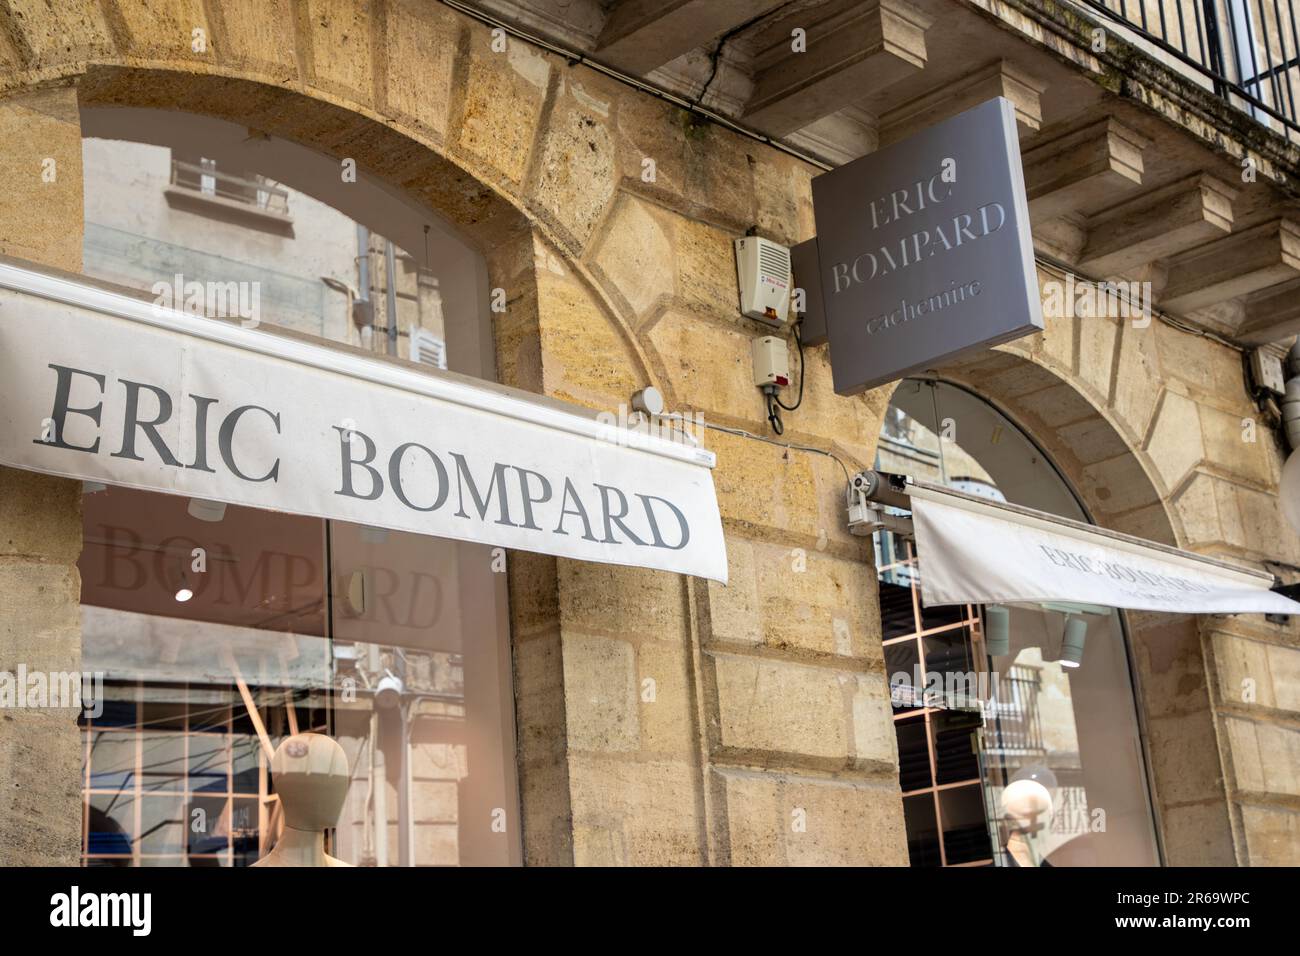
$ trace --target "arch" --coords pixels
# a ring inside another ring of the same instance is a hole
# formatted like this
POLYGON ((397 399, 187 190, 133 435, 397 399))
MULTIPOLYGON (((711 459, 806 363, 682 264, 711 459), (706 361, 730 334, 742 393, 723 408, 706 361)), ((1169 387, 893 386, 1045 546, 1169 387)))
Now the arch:
MULTIPOLYGON (((603 407, 628 397, 635 386, 657 383, 642 346, 609 291, 580 259, 581 243, 557 225, 536 181, 489 163, 453 141, 450 131, 474 109, 509 105, 512 56, 490 63, 466 53, 472 31, 486 44, 486 30, 435 6, 432 11, 385 5, 387 19, 366 20, 357 4, 354 39, 373 51, 396 31, 427 32, 426 16, 440 22, 456 70, 469 69, 471 77, 454 77, 448 65, 442 120, 415 116, 422 108, 408 98, 399 109, 377 63, 364 68, 368 82, 336 82, 319 74, 312 52, 311 28, 282 6, 247 5, 243 23, 213 37, 263 35, 267 60, 242 56, 232 40, 214 47, 215 61, 192 57, 176 38, 190 35, 132 3, 110 3, 111 22, 97 24, 102 8, 92 4, 85 22, 61 23, 67 30, 57 38, 23 34, 30 24, 0 16, 0 103, 52 97, 65 126, 78 127, 76 107, 129 107, 180 111, 234 123, 338 158, 352 157, 360 170, 449 222, 486 260, 489 284, 506 291, 507 311, 491 315, 498 377, 505 385, 603 407), (487 102, 471 106, 454 100, 478 91, 487 102), (294 38, 286 51, 274 52, 276 36, 294 38)), ((564 580, 565 561, 521 552, 510 559, 510 612, 524 851, 528 861, 573 861, 569 769, 563 757, 567 734, 564 685, 560 609, 574 583, 564 580)), ((530 143, 542 139, 556 86, 564 82, 555 57, 529 53, 547 64, 540 107, 520 136, 530 143)), ((408 70, 434 52, 426 48, 410 53, 408 70)), ((68 175, 64 189, 81 191, 80 177, 68 175)), ((80 232, 69 209, 64 228, 80 232)), ((627 571, 620 580, 634 581, 645 575, 627 571)), ((73 857, 76 850, 68 834, 61 835, 73 857)), ((208 4, 210 12, 235 5, 208 4)), ((332 64, 347 61, 334 50, 332 64)))
MULTIPOLYGON (((929 375, 967 389, 987 401, 1041 448, 1088 515, 1098 525, 1174 546, 1188 545, 1179 516, 1162 493, 1159 472, 1146 451, 1136 445, 1114 410, 1098 400, 1089 385, 1044 356, 1037 338, 1027 350, 1014 345, 976 354, 932 371, 929 375)), ((1122 611, 1158 832, 1166 862, 1176 865, 1232 864, 1232 811, 1225 791, 1210 677, 1212 657, 1198 616, 1122 611), (1186 784, 1191 760, 1205 761, 1194 771, 1210 783, 1198 793, 1186 784), (1189 737, 1204 743, 1194 759, 1185 743, 1189 737)))
MULTIPOLYGON (((372 105, 344 102, 263 84, 234 74, 162 70, 149 67, 96 64, 77 80, 78 101, 84 107, 128 106, 194 113, 246 126, 251 133, 276 136, 338 158, 355 158, 358 169, 452 224, 486 259, 492 288, 504 288, 510 309, 526 306, 540 307, 535 262, 551 250, 565 250, 565 245, 528 201, 527 197, 460 158, 453 158, 441 144, 376 112, 372 105)), ((564 266, 577 277, 619 339, 636 374, 649 381, 653 373, 635 335, 612 304, 609 295, 576 258, 563 256, 564 266)), ((526 361, 502 361, 506 384, 544 392, 539 355, 530 355, 526 361), (521 377, 509 378, 510 369, 519 369, 521 377)), ((504 340, 517 341, 523 331, 508 319, 493 324, 499 350, 504 340)), ((419 249, 418 237, 392 236, 406 248, 419 249)))

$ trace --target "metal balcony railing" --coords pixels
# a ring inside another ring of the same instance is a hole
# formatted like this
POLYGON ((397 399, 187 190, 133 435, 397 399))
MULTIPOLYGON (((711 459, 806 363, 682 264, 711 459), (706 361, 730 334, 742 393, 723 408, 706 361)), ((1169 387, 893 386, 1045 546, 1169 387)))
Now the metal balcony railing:
POLYGON ((1300 115, 1297 94, 1300 89, 1300 29, 1296 21, 1296 0, 1074 0, 1080 6, 1126 28, 1151 47, 1176 61, 1172 64, 1199 76, 1204 85, 1232 104, 1292 140, 1300 138, 1300 115))
POLYGON ((271 214, 282 216, 288 216, 288 191, 271 180, 260 177, 250 179, 219 170, 214 162, 203 160, 200 165, 173 159, 171 166, 171 185, 191 189, 201 194, 246 204, 271 214))

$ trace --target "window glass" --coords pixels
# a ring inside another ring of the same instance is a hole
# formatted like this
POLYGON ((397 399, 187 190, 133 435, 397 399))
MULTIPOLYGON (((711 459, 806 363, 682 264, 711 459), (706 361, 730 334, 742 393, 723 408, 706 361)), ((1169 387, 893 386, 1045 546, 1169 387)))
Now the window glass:
MULTIPOLYGON (((346 754, 350 783, 340 820, 327 835, 327 853, 358 866, 505 864, 520 860, 504 573, 487 548, 422 536, 88 483, 83 498, 82 606, 84 667, 104 680, 101 701, 83 719, 83 862, 98 866, 244 866, 268 854, 285 826, 269 757, 287 736, 311 731, 334 737, 346 754)), ((85 175, 85 273, 143 291, 182 311, 310 336, 389 358, 492 377, 484 348, 481 261, 447 229, 363 179, 345 183, 336 160, 200 117, 132 110, 86 110, 83 115, 85 175)))
MULTIPOLYGON (((1115 609, 1086 606, 1018 606, 1007 610, 1009 636, 990 647, 985 609, 971 606, 923 607, 918 580, 923 568, 891 533, 877 534, 885 660, 890 676, 912 865, 1155 865, 1158 858, 1122 617, 1115 609), (1063 640, 1068 625, 1084 633, 1083 653, 1075 658, 1063 640)), ((884 422, 876 468, 1085 521, 1081 506, 1041 451, 1004 416, 969 392, 947 384, 907 380, 900 385, 884 422)))

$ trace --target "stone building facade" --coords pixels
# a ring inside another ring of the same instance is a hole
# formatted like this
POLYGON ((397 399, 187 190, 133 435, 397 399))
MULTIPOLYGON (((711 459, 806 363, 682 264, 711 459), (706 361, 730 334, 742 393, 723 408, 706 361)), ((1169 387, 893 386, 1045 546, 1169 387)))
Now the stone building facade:
MULTIPOLYGON (((702 413, 709 423, 765 434, 766 411, 750 377, 749 340, 767 329, 739 315, 732 239, 750 230, 788 245, 815 235, 810 185, 818 166, 698 114, 442 4, 402 0, 89 0, 56 4, 13 0, 0 6, 0 254, 78 273, 83 262, 82 109, 131 106, 203 114, 347 159, 449 222, 487 259, 489 287, 506 291, 492 330, 500 382, 596 409, 615 409, 646 384, 661 389, 671 410, 702 413)), ((728 586, 670 574, 512 552, 508 574, 522 858, 531 865, 908 864, 871 542, 846 531, 843 470, 832 458, 710 431, 731 574, 728 586), (652 703, 638 692, 647 677, 657 686, 652 703)), ((1040 443, 1101 525, 1190 550, 1239 559, 1296 579, 1300 540, 1280 519, 1276 489, 1284 455, 1261 422, 1259 441, 1243 442, 1243 421, 1260 415, 1243 381, 1239 314, 1218 323, 1049 315, 1045 331, 937 372, 991 400, 1040 443)), ((1133 613, 1128 618, 1157 824, 1168 864, 1294 864, 1300 860, 1300 622, 1133 613), (1243 678, 1258 690, 1244 702, 1243 678)), ((1109 132, 1108 171, 1133 179, 1127 146, 1163 136, 1146 167, 1163 175, 1161 149, 1199 157, 1211 207, 1246 157, 1261 176, 1236 205, 1246 229, 1282 210, 1283 261, 1292 256, 1296 146, 1243 120, 1174 100, 1180 81, 1152 61, 1120 83, 1115 62, 1089 53, 1089 25, 1051 3, 936 3, 923 9, 960 7, 1025 51, 1021 63, 978 85, 1015 97, 1028 128, 1070 176, 1090 145, 1052 144, 1071 88, 1089 84, 1115 117, 1140 112, 1144 133, 1109 132), (1028 69, 1053 78, 1040 92, 1021 76, 1028 69)), ((79 669, 81 490, 76 482, 0 469, 0 668, 79 669)), ((76 862, 81 829, 81 737, 69 713, 25 711, 0 720, 0 862, 76 862)), ((782 440, 835 453, 853 469, 872 467, 891 386, 848 398, 833 393, 826 347, 807 350, 805 395, 782 440)), ((1066 261, 1085 255, 1077 221, 1061 206, 1034 218, 1039 247, 1066 261)), ((1182 205, 1166 201, 1156 233, 1183 230, 1182 205)), ((901 115, 861 135, 881 143, 911 123, 901 115)), ((537 24, 547 4, 517 4, 518 23, 537 24)), ((1276 320, 1266 340, 1284 343, 1297 327, 1276 320)), ((1187 234, 1193 248, 1232 229, 1187 234)), ((1185 292, 1199 311, 1221 305, 1185 292)), ((892 107, 923 109, 921 94, 892 107)), ((967 74, 985 66, 968 52, 967 74)))

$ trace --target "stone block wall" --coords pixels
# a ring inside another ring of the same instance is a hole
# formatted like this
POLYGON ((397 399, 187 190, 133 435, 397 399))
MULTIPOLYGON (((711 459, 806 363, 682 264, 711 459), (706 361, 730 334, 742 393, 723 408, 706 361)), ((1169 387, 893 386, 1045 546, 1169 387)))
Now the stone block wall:
MULTIPOLYGON (((75 672, 80 669, 81 647, 78 558, 81 550, 80 483, 0 467, 0 672, 14 673, 20 664, 37 673, 75 672)), ((70 84, 0 99, 0 165, 8 183, 0 195, 0 253, 71 270, 80 269, 82 225, 81 142, 75 91, 70 84)), ((81 764, 81 737, 74 710, 4 709, 0 717, 0 866, 51 864, 76 865, 80 857, 81 783, 78 773, 65 772, 81 764)))
MULTIPOLYGON (((21 166, 56 146, 68 156, 59 204, 30 202, 38 180, 17 187, 0 211, 3 251, 76 268, 80 225, 75 105, 127 105, 201 112, 347 158, 448 219, 482 250, 508 308, 493 318, 499 376, 503 382, 607 411, 654 383, 675 412, 701 412, 710 423, 767 433, 761 399, 750 379, 749 339, 768 330, 739 317, 731 240, 749 228, 788 244, 813 234, 810 166, 591 71, 492 31, 433 2, 338 0, 73 0, 57 6, 13 1, 0 18, 0 151, 21 166), (54 95, 60 119, 23 104, 54 95), (203 51, 192 48, 193 29, 206 30, 203 51)), ((871 550, 844 530, 844 471, 870 466, 889 389, 849 399, 833 395, 825 348, 808 351, 806 394, 784 437, 839 459, 710 432, 730 564, 729 587, 652 572, 514 554, 509 564, 523 842, 528 863, 905 864, 907 859, 871 550)), ((1300 544, 1269 518, 1277 451, 1232 442, 1232 421, 1249 413, 1228 349, 1176 330, 1097 319, 1052 322, 1044 334, 945 372, 1003 403, 1054 455, 1103 524, 1210 552, 1300 561, 1300 544)), ((1285 676, 1300 642, 1295 628, 1192 620, 1139 626, 1135 635, 1139 682, 1158 691, 1147 707, 1157 791, 1171 862, 1297 860, 1294 782, 1251 763, 1246 754, 1285 747, 1297 719, 1285 676), (1249 703, 1230 703, 1216 676, 1248 650, 1269 663, 1269 691, 1249 703), (1179 789, 1188 773, 1204 787, 1179 789)), ((75 655, 77 497, 65 482, 7 476, 0 575, 46 575, 58 599, 33 604, 29 587, 2 589, 20 604, 6 613, 0 655, 15 654, 35 628, 57 635, 62 661, 75 655)), ((80 755, 64 749, 76 733, 62 734, 40 796, 75 795, 80 755)), ((81 817, 50 800, 48 820, 58 846, 74 846, 81 817)), ((0 778, 35 736, 0 729, 0 778)), ((0 831, 0 853, 31 860, 39 839, 0 831)), ((5 822, 23 817, 6 803, 5 822)))

